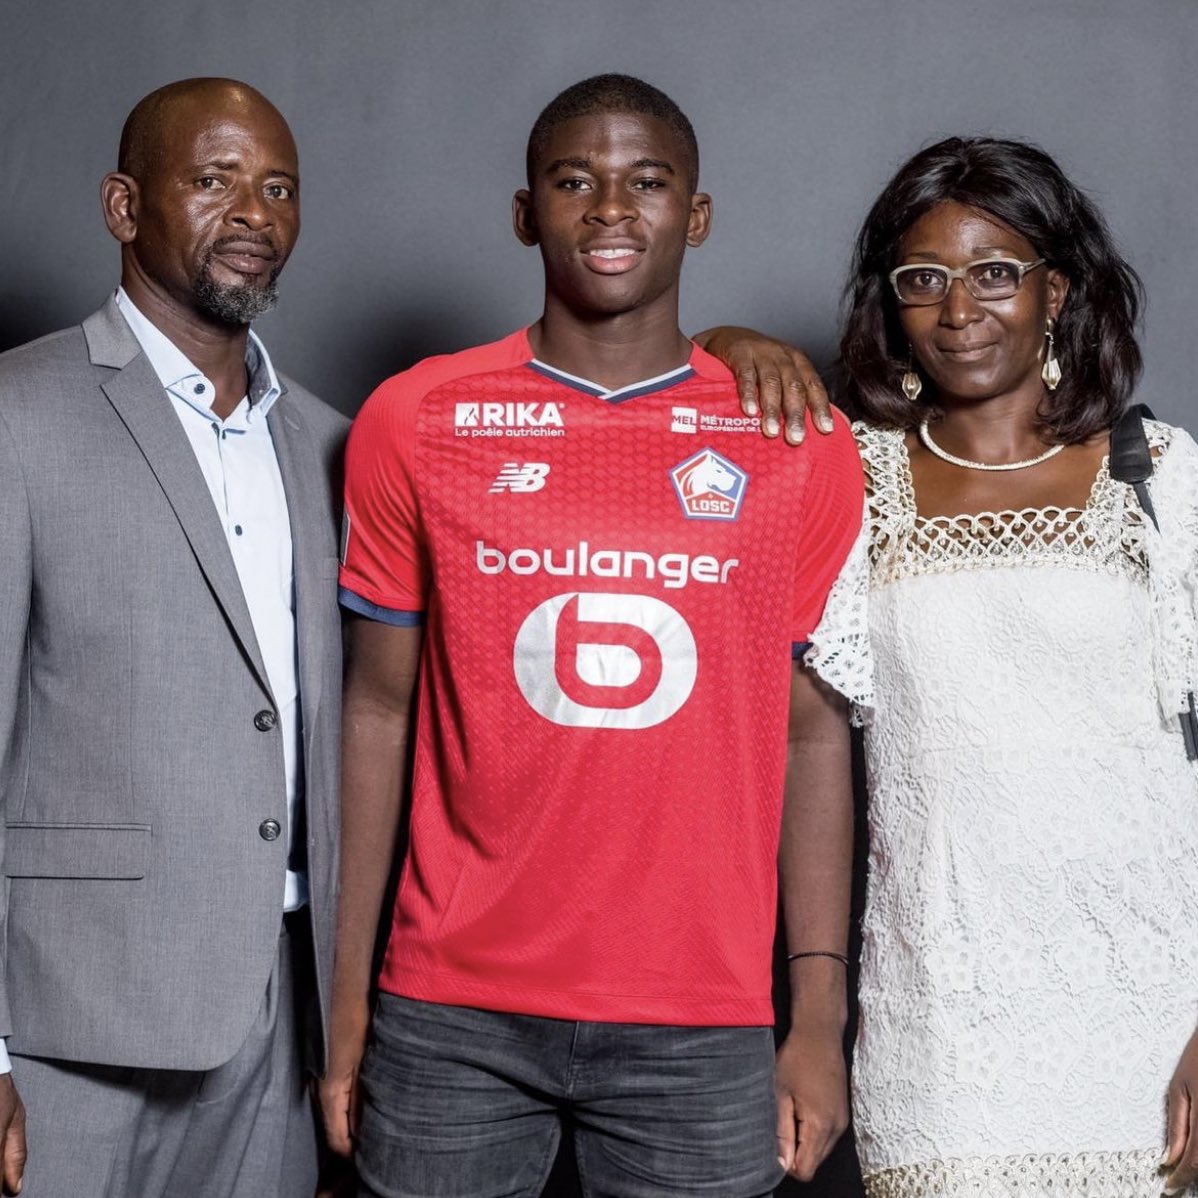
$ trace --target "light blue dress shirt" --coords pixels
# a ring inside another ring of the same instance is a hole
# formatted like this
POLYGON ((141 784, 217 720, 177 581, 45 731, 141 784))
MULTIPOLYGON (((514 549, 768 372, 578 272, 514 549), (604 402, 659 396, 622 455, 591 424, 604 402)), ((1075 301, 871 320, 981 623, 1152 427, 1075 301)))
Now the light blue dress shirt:
MULTIPOLYGON (((137 309, 122 288, 117 288, 116 303, 162 384, 187 436, 205 478, 232 555, 270 683, 283 741, 289 845, 294 844, 301 797, 301 739, 292 542, 286 497, 266 416, 282 392, 267 351, 250 330, 246 356, 249 392, 224 422, 211 410, 216 388, 187 357, 137 309)), ((307 902, 307 875, 288 869, 282 908, 293 911, 307 902)))

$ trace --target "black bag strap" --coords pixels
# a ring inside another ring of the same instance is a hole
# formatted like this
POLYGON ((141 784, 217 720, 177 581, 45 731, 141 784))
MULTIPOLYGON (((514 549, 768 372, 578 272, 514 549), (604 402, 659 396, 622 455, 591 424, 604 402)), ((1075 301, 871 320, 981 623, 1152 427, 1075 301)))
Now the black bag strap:
POLYGON ((1112 479, 1132 485, 1142 509, 1159 531, 1159 523, 1146 485, 1153 472, 1153 461, 1143 421, 1155 418, 1150 408, 1143 404, 1130 405, 1112 428, 1110 438, 1109 472, 1112 479))
MULTIPOLYGON (((1131 485, 1144 512, 1159 532, 1159 522, 1146 484, 1153 474, 1154 464, 1143 421, 1155 418, 1147 404, 1130 405, 1112 428, 1110 438, 1109 470, 1111 478, 1131 485)), ((1193 692, 1187 695, 1188 711, 1178 714, 1187 758, 1192 761, 1198 760, 1198 710, 1193 692)))

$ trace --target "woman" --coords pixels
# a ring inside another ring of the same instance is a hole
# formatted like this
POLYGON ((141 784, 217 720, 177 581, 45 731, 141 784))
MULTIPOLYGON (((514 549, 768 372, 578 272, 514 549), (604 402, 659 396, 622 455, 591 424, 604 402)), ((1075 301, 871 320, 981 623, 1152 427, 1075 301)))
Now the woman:
POLYGON ((872 207, 857 242, 842 349, 845 403, 866 419, 857 428, 869 492, 869 618, 878 704, 867 731, 871 842, 854 1099, 859 1149, 871 1197, 1082 1195, 1133 1198, 1177 1191, 1195 1175, 1198 1078, 1198 780, 1175 718, 1198 683, 1198 448, 1184 431, 1148 421, 1158 534, 1127 484, 1112 481, 1106 460, 1111 428, 1127 404, 1141 363, 1133 333, 1140 287, 1095 209, 1042 151, 1012 141, 952 138, 921 152, 903 166, 872 207))

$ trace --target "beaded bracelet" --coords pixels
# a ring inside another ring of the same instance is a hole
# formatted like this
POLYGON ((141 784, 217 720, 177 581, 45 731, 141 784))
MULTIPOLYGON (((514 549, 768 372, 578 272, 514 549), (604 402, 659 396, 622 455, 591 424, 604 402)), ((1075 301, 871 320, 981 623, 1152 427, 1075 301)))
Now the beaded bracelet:
POLYGON ((827 957, 838 961, 847 968, 849 965, 849 960, 847 956, 843 954, 834 952, 814 950, 816 951, 807 951, 790 954, 787 957, 787 963, 801 959, 815 957, 827 957))

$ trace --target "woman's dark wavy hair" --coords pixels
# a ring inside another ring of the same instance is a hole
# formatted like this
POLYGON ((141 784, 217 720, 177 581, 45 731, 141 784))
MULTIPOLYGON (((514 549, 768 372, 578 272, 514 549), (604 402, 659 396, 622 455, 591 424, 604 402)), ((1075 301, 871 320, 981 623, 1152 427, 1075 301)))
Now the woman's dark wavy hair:
POLYGON ((909 360, 909 345, 899 323, 897 302, 887 277, 896 264, 900 239, 915 221, 941 202, 954 201, 988 213, 1025 237, 1039 255, 1069 279, 1069 291, 1053 333, 1063 376, 1057 391, 1048 393, 1040 408, 1041 430, 1050 442, 1077 443, 1113 425, 1129 400, 1142 366, 1134 331, 1143 298, 1140 278, 1118 253, 1103 217, 1049 156, 1036 147, 1016 141, 979 137, 949 138, 919 152, 900 169, 875 202, 857 239, 852 270, 845 292, 845 317, 838 367, 839 400, 855 415, 888 427, 914 428, 927 405, 908 402, 899 385, 909 360))

